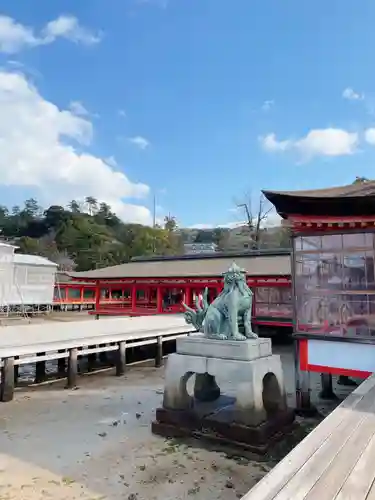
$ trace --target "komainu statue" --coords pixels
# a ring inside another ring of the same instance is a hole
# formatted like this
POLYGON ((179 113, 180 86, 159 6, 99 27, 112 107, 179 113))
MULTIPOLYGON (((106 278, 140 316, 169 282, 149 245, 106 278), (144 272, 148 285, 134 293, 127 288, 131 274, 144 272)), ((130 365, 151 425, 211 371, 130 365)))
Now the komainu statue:
POLYGON ((207 300, 208 290, 206 287, 201 305, 196 298, 196 311, 184 304, 185 310, 185 319, 188 324, 192 324, 197 330, 203 332, 206 338, 221 340, 236 340, 241 341, 250 338, 258 338, 257 334, 252 331, 251 320, 253 294, 246 282, 246 272, 234 263, 233 263, 229 270, 223 274, 224 278, 224 287, 222 291, 210 305, 207 300), (239 330, 239 323, 243 324, 244 336, 239 330))

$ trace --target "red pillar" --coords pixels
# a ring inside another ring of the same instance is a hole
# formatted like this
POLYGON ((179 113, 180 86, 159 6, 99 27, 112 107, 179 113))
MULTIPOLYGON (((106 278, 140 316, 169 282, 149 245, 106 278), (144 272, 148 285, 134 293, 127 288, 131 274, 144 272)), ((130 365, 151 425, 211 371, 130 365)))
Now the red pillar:
POLYGON ((95 296, 95 310, 98 310, 100 307, 100 280, 96 281, 95 296))
POLYGON ((184 301, 186 305, 190 307, 191 305, 191 288, 188 286, 186 286, 185 289, 185 296, 184 301))
POLYGON ((137 295, 136 284, 134 284, 132 285, 131 294, 131 311, 134 312, 136 311, 137 299, 137 295))
POLYGON ((162 288, 159 284, 157 287, 157 312, 158 314, 163 312, 163 299, 162 288))

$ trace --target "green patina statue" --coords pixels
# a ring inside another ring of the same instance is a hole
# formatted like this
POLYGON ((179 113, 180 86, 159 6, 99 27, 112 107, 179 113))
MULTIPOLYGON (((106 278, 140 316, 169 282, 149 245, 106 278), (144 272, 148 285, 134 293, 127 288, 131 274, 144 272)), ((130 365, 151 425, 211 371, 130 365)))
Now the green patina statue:
POLYGON ((196 298, 196 311, 184 304, 185 310, 185 319, 188 324, 192 324, 197 330, 203 332, 206 338, 221 340, 236 340, 241 341, 250 338, 258 338, 257 334, 252 331, 251 321, 252 303, 253 294, 246 282, 246 272, 234 263, 233 263, 229 270, 223 274, 224 278, 224 289, 210 305, 207 300, 208 290, 206 287, 201 305, 198 298, 196 298), (239 322, 243 325, 244 336, 239 330, 239 322))

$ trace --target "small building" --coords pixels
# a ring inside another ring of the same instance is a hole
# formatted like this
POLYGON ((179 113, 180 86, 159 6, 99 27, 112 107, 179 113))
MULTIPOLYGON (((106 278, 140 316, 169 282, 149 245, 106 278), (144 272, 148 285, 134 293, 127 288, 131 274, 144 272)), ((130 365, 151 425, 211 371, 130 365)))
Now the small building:
POLYGON ((187 243, 183 245, 184 247, 184 251, 185 255, 200 254, 211 254, 216 252, 218 248, 218 245, 212 242, 213 243, 187 243))
POLYGON ((15 253, 17 246, 4 243, 0 243, 0 313, 7 313, 13 310, 25 310, 26 306, 34 308, 50 308, 53 303, 55 280, 57 265, 49 260, 39 256, 15 253))
POLYGON ((41 256, 14 253, 13 268, 14 275, 12 285, 8 299, 8 306, 22 305, 35 308, 40 307, 51 307, 53 303, 55 279, 57 268, 57 264, 41 256))
POLYGON ((307 191, 285 192, 264 191, 265 195, 275 208, 291 231, 293 243, 292 266, 294 326, 294 335, 297 341, 299 365, 301 378, 297 379, 297 395, 301 406, 309 404, 309 387, 301 382, 306 380, 305 374, 312 371, 322 373, 366 377, 375 370, 375 181, 332 188, 307 191))

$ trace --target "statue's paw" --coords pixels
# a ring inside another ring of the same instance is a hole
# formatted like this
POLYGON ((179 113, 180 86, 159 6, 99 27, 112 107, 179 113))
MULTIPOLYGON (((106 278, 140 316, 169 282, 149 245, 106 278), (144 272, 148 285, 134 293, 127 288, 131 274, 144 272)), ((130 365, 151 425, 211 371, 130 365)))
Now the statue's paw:
POLYGON ((242 341, 246 340, 246 336, 241 334, 237 334, 232 337, 232 340, 238 341, 242 341))
POLYGON ((208 338, 216 340, 227 340, 228 337, 224 334, 210 334, 209 333, 208 338))
POLYGON ((258 337, 258 335, 254 332, 247 332, 246 334, 246 338, 249 339, 257 339, 258 337))

